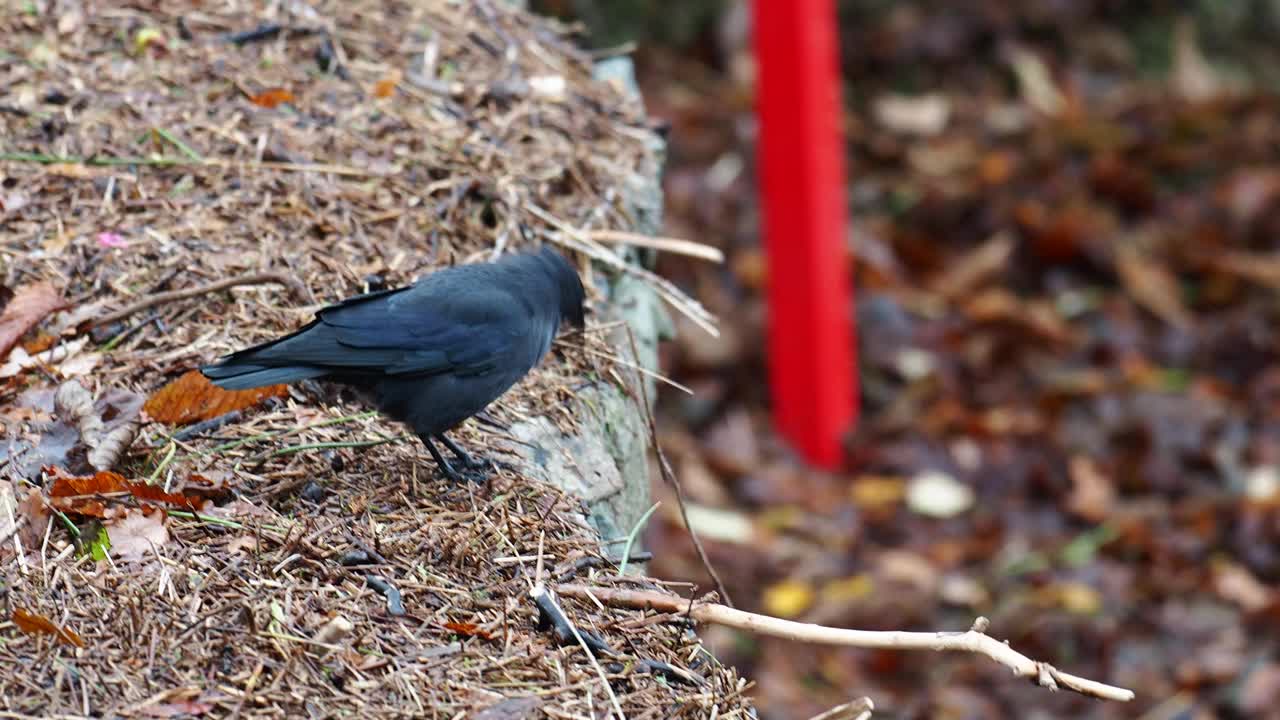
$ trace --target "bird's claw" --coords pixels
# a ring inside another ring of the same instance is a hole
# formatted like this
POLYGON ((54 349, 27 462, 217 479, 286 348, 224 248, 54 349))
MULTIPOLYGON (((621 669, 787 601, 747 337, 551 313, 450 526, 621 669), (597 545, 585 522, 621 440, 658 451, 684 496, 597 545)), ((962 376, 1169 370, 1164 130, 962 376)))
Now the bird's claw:
POLYGON ((466 460, 460 460, 446 468, 442 467, 441 472, 447 478, 456 483, 469 482, 477 484, 484 484, 496 470, 514 471, 516 467, 509 463, 491 458, 469 456, 466 460))
POLYGON ((489 462, 468 458, 467 462, 460 460, 455 464, 440 465, 440 472, 446 478, 456 484, 460 485, 464 483, 483 484, 489 479, 491 466, 489 462))

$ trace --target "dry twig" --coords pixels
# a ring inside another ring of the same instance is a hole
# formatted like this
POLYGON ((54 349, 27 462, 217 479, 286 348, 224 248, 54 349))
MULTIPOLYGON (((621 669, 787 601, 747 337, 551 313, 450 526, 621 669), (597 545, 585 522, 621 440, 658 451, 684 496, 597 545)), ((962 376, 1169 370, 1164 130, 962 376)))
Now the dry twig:
POLYGON ((586 232, 589 238, 596 241, 619 243, 648 248, 706 260, 723 264, 724 254, 719 248, 701 243, 675 238, 649 236, 641 234, 616 230, 595 230, 586 232))
MULTIPOLYGON (((700 539, 689 520, 686 501, 681 483, 669 465, 658 438, 655 418, 649 400, 645 382, 639 382, 641 401, 645 412, 652 443, 662 477, 676 491, 677 501, 684 524, 700 560, 715 584, 720 597, 729 607, 733 607, 733 602, 723 582, 712 565, 700 539)), ((627 333, 633 358, 639 364, 639 355, 631 328, 627 326, 627 333)))
POLYGON ((237 286, 276 283, 290 288, 300 299, 312 305, 316 299, 299 279, 289 274, 277 272, 256 272, 216 281, 192 288, 156 293, 148 296, 125 307, 102 316, 93 322, 93 326, 105 325, 122 319, 142 310, 161 304, 199 296, 237 286))
POLYGON ((875 705, 869 697, 862 697, 850 702, 829 709, 809 719, 812 720, 868 720, 872 715, 875 705))
POLYGON ((872 649, 956 651, 982 654, 1010 668, 1016 676, 1028 678, 1040 686, 1054 690, 1063 688, 1096 698, 1124 702, 1134 700, 1133 691, 1062 672, 1047 663, 1033 660, 1013 650, 1010 646, 985 634, 987 619, 978 618, 973 627, 965 632, 870 631, 836 628, 792 621, 740 610, 717 603, 692 603, 680 597, 659 592, 591 587, 580 585, 558 585, 555 590, 566 597, 587 598, 592 596, 608 606, 682 613, 697 621, 735 628, 763 635, 813 643, 872 649))

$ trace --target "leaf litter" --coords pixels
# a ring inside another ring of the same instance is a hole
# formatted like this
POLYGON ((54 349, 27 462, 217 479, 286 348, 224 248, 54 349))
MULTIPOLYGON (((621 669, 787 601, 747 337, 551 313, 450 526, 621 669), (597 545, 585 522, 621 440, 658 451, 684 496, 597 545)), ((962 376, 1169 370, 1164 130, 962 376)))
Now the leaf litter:
MULTIPOLYGON (((1274 92, 1274 32, 1254 32, 1262 13, 1241 13, 1227 23, 1217 9, 1043 2, 1013 3, 906 0, 840 4, 852 239, 846 260, 855 273, 862 415, 840 472, 808 470, 768 428, 765 304, 753 173, 722 180, 718 170, 752 157, 750 87, 729 69, 751 66, 747 35, 708 67, 701 52, 652 51, 648 59, 651 111, 671 121, 672 163, 666 171, 667 233, 720 239, 729 271, 667 261, 659 267, 724 318, 723 336, 740 338, 733 353, 707 354, 695 336, 677 336, 663 365, 698 398, 664 397, 659 417, 673 465, 698 469, 699 502, 758 531, 748 552, 738 542, 711 538, 706 549, 744 610, 790 600, 802 619, 849 627, 963 629, 979 611, 1011 640, 1136 690, 1134 706, 1118 708, 1006 683, 972 660, 818 649, 784 641, 715 637, 717 654, 761 682, 755 698, 763 718, 806 718, 864 692, 893 717, 1269 717, 1275 713, 1280 571, 1280 315, 1275 295, 1280 286, 1280 105, 1274 92), (936 581, 901 590, 904 551, 927 562, 936 581), (747 471, 719 462, 737 449, 759 459, 747 471), (940 475, 955 480, 941 491, 920 492, 920 478, 940 475), (950 497, 953 512, 919 513, 920 503, 950 497), (1257 71, 1252 88, 1225 75, 1243 67, 1257 71), (823 593, 845 581, 860 592, 823 593), (751 432, 725 432, 746 417, 751 432)), ((647 540, 660 576, 707 583, 678 522, 658 513, 647 540)))
MULTIPOLYGON (((538 550, 554 577, 657 586, 588 569, 611 565, 575 500, 504 469, 484 487, 455 488, 436 479, 418 444, 332 386, 298 386, 272 397, 224 396, 186 385, 197 366, 231 350, 298 328, 325 302, 406 282, 441 267, 547 241, 657 284, 591 233, 632 230, 636 211, 622 200, 635 178, 658 172, 647 120, 627 98, 590 78, 590 62, 563 27, 498 3, 325 2, 248 7, 180 1, 119 10, 60 0, 34 12, 0 15, 0 27, 18 54, 0 54, 0 104, 21 111, 0 114, 0 178, 5 189, 2 286, 23 289, 34 277, 49 280, 74 306, 13 304, 4 338, 12 346, 33 332, 52 344, 2 354, 17 369, 0 387, 0 414, 7 434, 0 468, 16 499, 37 496, 52 515, 41 536, 21 535, 22 560, 2 554, 7 597, 36 616, 64 618, 89 646, 80 652, 0 624, 0 709, 10 713, 132 715, 443 717, 528 704, 564 716, 598 707, 603 690, 589 660, 536 629, 537 612, 526 599, 538 550), (339 561, 358 547, 376 552, 376 572, 339 561)), ((707 684, 690 688, 610 664, 610 683, 628 715, 740 716, 750 704, 737 673, 708 660, 695 637, 654 623, 634 625, 644 615, 565 598, 563 606, 576 623, 636 657, 697 673, 707 684)), ((540 414, 568 432, 577 426, 568 400, 583 376, 612 376, 604 333, 587 332, 540 369, 488 412, 499 426, 540 414)), ((705 328, 715 320, 676 286, 661 285, 662 296, 705 328)), ((468 424, 458 441, 482 449, 491 432, 468 424)), ((607 312, 599 276, 586 274, 595 312, 607 312)))

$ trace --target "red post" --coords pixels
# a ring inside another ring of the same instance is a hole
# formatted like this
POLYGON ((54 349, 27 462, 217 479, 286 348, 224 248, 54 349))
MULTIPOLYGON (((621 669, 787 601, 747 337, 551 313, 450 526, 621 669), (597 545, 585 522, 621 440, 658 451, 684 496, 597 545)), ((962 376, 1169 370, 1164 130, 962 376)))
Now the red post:
POLYGON ((842 435, 853 427, 858 413, 851 282, 848 277, 846 242, 847 211, 835 9, 833 0, 754 0, 753 34, 757 67, 757 112, 760 123, 759 166, 763 205, 765 247, 768 261, 768 356, 775 423, 779 431, 812 463, 832 470, 843 460, 842 435))

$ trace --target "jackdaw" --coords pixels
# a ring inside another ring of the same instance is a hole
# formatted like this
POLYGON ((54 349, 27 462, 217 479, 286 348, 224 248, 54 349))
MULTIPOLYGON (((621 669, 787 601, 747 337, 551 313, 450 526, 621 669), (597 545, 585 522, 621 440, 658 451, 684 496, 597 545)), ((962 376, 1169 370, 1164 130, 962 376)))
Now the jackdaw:
POLYGON ((584 326, 584 289, 576 270, 561 254, 545 246, 539 251, 507 255, 493 262, 450 267, 430 274, 412 285, 355 296, 320 310, 311 323, 290 335, 225 356, 200 371, 216 385, 232 391, 323 377, 358 389, 386 415, 409 426, 419 436, 445 476, 457 482, 462 477, 434 446, 433 439, 442 442, 468 471, 483 467, 488 463, 471 457, 445 434, 495 400, 530 371, 547 352, 563 320, 580 329, 584 326))

